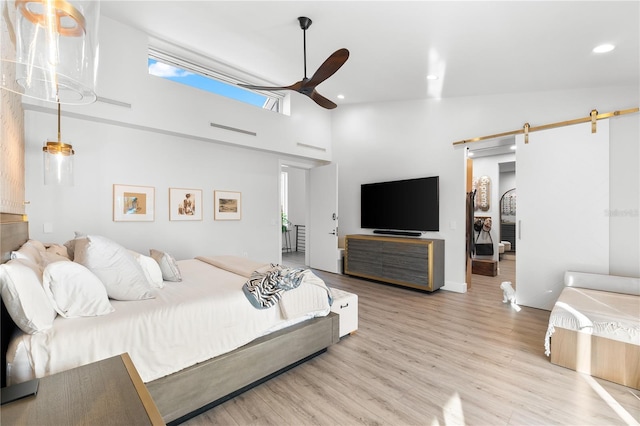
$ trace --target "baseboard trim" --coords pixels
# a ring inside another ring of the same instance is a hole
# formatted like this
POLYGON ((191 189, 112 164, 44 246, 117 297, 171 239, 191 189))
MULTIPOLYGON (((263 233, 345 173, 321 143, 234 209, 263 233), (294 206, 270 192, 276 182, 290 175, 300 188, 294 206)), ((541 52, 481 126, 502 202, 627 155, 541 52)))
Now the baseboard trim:
POLYGON ((442 290, 454 292, 459 293, 466 293, 467 291, 467 283, 462 283, 447 281, 445 281, 445 285, 440 288, 442 290))

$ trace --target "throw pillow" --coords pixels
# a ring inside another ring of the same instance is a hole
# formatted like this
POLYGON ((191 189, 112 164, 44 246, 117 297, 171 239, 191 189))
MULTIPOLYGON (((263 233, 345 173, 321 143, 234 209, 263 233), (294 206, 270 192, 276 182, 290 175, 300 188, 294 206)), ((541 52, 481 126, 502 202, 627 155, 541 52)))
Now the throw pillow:
POLYGON ((89 235, 85 238, 77 239, 74 248, 74 261, 86 267, 98 277, 104 285, 110 298, 118 300, 141 300, 155 297, 151 288, 140 266, 127 249, 105 237, 89 235))
POLYGON ((174 258, 169 254, 160 250, 150 249, 150 254, 153 259, 159 264, 162 274, 164 280, 168 281, 177 282, 182 281, 181 273, 177 264, 174 258))
POLYGON ((56 311, 63 317, 68 318, 104 315, 115 311, 110 303, 106 289, 100 280, 87 268, 77 263, 68 261, 61 261, 48 264, 43 273, 43 284, 44 290, 56 311))
POLYGON ((46 295, 42 286, 39 266, 34 263, 24 259, 14 259, 0 266, 0 282, 2 298, 9 314, 18 327, 26 333, 31 334, 37 333, 51 328, 56 312, 46 295))

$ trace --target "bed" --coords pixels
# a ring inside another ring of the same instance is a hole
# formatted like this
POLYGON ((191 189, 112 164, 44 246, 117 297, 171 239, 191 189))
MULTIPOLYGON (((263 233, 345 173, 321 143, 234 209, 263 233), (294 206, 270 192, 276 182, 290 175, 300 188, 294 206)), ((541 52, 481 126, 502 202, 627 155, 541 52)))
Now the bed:
POLYGON ((551 311, 545 341, 545 352, 552 363, 640 390, 640 279, 589 273, 567 271, 564 278, 565 286, 551 311))
MULTIPOLYGON (((242 259, 223 256, 212 258, 195 258, 176 262, 182 281, 163 280, 161 286, 153 289, 154 297, 137 300, 108 300, 113 311, 93 316, 65 318, 61 315, 72 310, 59 311, 50 328, 31 334, 20 330, 7 314, 3 303, 3 365, 7 366, 6 383, 11 384, 51 374, 125 352, 129 354, 166 422, 177 423, 230 398, 254 385, 325 351, 327 347, 339 340, 338 316, 330 312, 330 292, 321 280, 308 270, 301 279, 302 284, 281 294, 275 305, 261 309, 254 307, 244 284, 250 279, 250 269, 259 269, 256 265, 242 259)), ((27 239, 26 222, 2 223, 3 263, 8 260, 8 253, 22 247, 27 239)), ((265 271, 271 270, 269 265, 263 265, 265 271)))

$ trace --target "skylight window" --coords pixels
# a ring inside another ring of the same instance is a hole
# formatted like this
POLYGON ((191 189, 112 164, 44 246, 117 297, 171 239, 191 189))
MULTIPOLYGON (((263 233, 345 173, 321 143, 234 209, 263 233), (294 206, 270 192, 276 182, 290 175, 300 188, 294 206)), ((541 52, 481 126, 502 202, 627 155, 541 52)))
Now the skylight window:
POLYGON ((220 75, 214 71, 206 69, 170 56, 153 52, 149 54, 148 65, 149 74, 223 96, 258 107, 276 112, 280 112, 280 98, 242 88, 236 85, 232 78, 220 75))

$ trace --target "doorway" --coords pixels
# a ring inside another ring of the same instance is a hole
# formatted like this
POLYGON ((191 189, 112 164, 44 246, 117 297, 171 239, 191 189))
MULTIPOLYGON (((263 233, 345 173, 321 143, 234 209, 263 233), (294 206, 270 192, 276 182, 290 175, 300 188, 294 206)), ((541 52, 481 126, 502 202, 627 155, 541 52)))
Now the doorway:
POLYGON ((281 161, 279 166, 280 176, 280 212, 282 232, 280 240, 282 249, 285 253, 284 258, 293 262, 296 242, 298 245, 297 262, 301 264, 300 243, 304 243, 304 266, 333 273, 339 273, 338 226, 338 165, 333 163, 317 166, 302 164, 295 164, 281 161), (286 180, 290 189, 301 179, 290 178, 296 168, 301 169, 304 174, 304 184, 300 184, 298 195, 291 195, 290 190, 284 191, 282 182, 286 180), (295 218, 293 207, 296 201, 304 198, 303 213, 298 212, 295 218), (284 200, 286 196, 287 206, 285 209, 284 200), (301 231, 305 237, 301 242, 301 231), (294 230, 296 235, 291 235, 294 230))
POLYGON ((473 288, 472 282, 482 277, 485 282, 488 277, 498 285, 504 281, 509 281, 515 289, 516 283, 516 267, 515 220, 516 208, 515 202, 516 184, 516 170, 515 137, 486 141, 467 148, 467 156, 471 165, 466 172, 471 174, 472 188, 475 192, 475 198, 471 234, 470 238, 478 244, 470 262, 470 270, 467 276, 469 289, 473 288))
POLYGON ((282 231, 281 236, 281 264, 296 268, 306 268, 309 263, 306 255, 307 240, 306 236, 308 224, 307 219, 307 191, 308 169, 282 164, 280 170, 280 202, 282 231))

